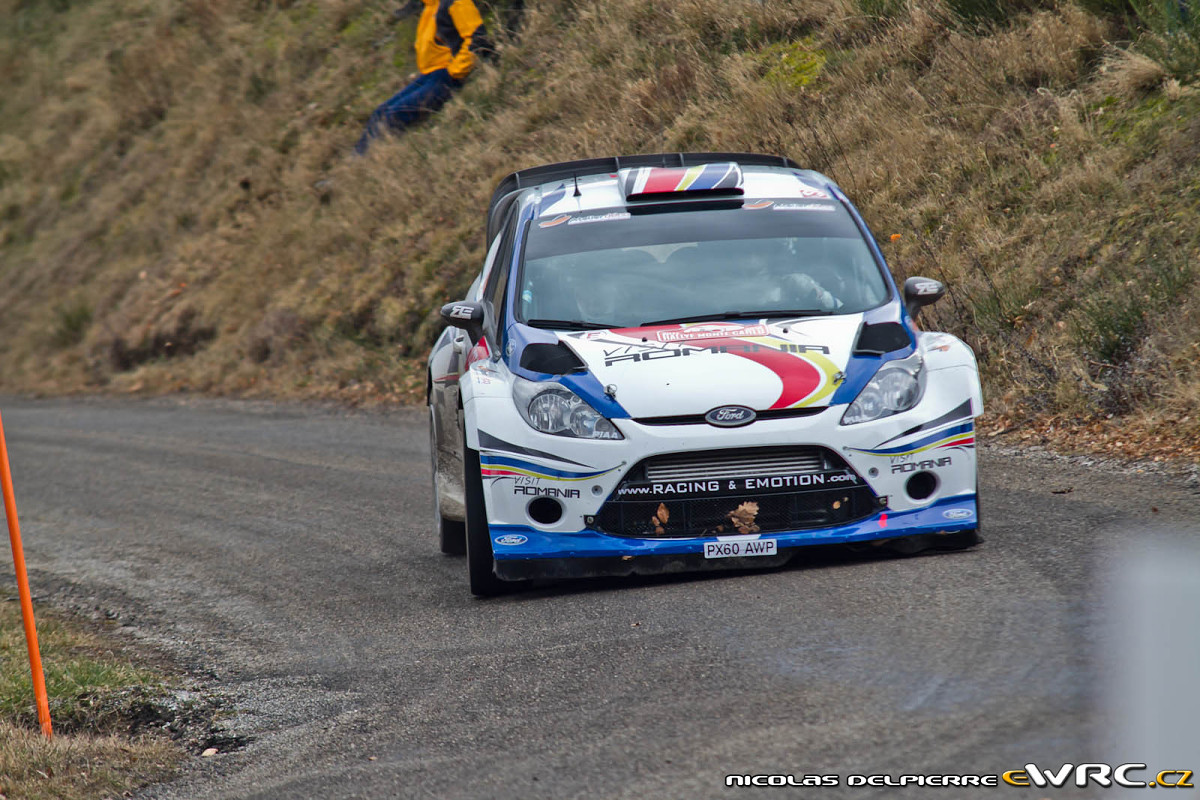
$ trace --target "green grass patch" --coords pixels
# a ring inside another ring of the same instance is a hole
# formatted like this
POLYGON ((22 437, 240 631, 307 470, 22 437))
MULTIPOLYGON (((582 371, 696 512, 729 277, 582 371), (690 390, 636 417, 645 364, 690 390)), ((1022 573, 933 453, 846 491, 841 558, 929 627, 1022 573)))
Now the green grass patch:
POLYGON ((364 48, 369 47, 370 42, 383 36, 388 32, 387 26, 374 9, 368 8, 358 14, 346 19, 338 34, 339 44, 346 47, 357 48, 364 48))
POLYGON ((38 731, 31 676, 19 605, 6 595, 0 595, 0 795, 11 798, 71 800, 75 798, 117 796, 169 775, 183 753, 179 746, 162 736, 130 735, 138 716, 165 694, 166 678, 150 669, 135 665, 94 631, 44 608, 37 608, 38 634, 55 735, 49 742, 38 731))
POLYGON ((51 337, 52 344, 57 348, 62 349, 75 345, 82 341, 92 321, 93 315, 91 306, 85 301, 79 301, 59 306, 55 311, 55 327, 51 337))
POLYGON ((776 42, 760 50, 757 57, 766 68, 763 80, 790 89, 801 89, 810 85, 819 77, 825 65, 827 58, 824 51, 816 47, 811 37, 793 42, 776 42))
POLYGON ((7 19, 0 23, 0 34, 18 37, 25 45, 43 49, 53 44, 57 35, 67 26, 63 14, 70 9, 70 3, 65 0, 18 0, 7 19))
MULTIPOLYGON (((165 678, 147 669, 138 667, 112 650, 111 644, 103 641, 99 636, 44 609, 37 609, 38 634, 48 694, 51 699, 52 715, 64 729, 87 727, 89 717, 100 707, 112 705, 129 694, 132 689, 154 691, 164 689, 165 678)), ((35 718, 32 683, 18 602, 0 602, 0 663, 4 664, 0 677, 0 719, 16 723, 31 723, 35 718)))
POLYGON ((1078 346, 1101 363, 1120 363, 1130 356, 1141 340, 1144 329, 1150 325, 1153 315, 1175 305, 1194 283, 1195 271, 1190 265, 1155 259, 1133 277, 1113 280, 1085 295, 1073 320, 1073 331, 1078 346))
POLYGON ((890 20, 898 16, 904 10, 904 0, 857 0, 856 4, 863 16, 881 20, 890 20))
POLYGON ((1128 110, 1117 110, 1102 119, 1103 129, 1116 140, 1124 144, 1145 149, 1153 149, 1154 138, 1174 104, 1161 94, 1154 94, 1145 98, 1128 110))
POLYGON ((1184 83, 1192 82, 1200 78, 1200 9, 1186 0, 1129 0, 1142 33, 1136 45, 1137 49, 1159 63, 1171 76, 1184 83))

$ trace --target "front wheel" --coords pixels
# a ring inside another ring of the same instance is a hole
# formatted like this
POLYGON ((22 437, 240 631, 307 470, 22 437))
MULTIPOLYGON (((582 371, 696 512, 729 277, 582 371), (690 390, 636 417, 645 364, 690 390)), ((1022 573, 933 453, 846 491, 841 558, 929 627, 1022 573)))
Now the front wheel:
POLYGON ((976 528, 947 535, 939 539, 940 545, 939 549, 946 550, 960 550, 969 548, 982 543, 984 539, 981 534, 982 524, 981 504, 979 490, 978 474, 977 473, 975 485, 976 519, 976 528))
POLYGON ((941 535, 936 538, 933 548, 937 550, 951 551, 968 549, 980 544, 983 540, 979 533, 978 529, 969 529, 941 535))
POLYGON ((466 515, 465 536, 470 588, 472 594, 482 597, 498 595, 515 588, 510 584, 496 577, 494 573, 494 558, 487 520, 479 456, 478 452, 466 446, 464 437, 463 461, 466 515))
POLYGON ((984 540, 980 532, 982 528, 981 508, 979 491, 978 474, 976 474, 975 491, 976 513, 976 528, 957 532, 938 537, 937 549, 950 551, 967 549, 983 542, 984 540))

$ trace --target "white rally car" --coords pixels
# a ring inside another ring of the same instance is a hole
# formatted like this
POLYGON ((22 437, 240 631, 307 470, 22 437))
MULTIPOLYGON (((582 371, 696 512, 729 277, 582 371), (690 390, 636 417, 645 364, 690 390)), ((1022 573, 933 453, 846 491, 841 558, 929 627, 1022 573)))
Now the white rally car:
POLYGON ((492 595, 520 580, 779 565, 808 545, 876 542, 903 552, 969 547, 979 541, 974 420, 983 408, 977 366, 970 348, 952 335, 920 331, 913 318, 946 291, 938 281, 912 277, 898 291, 877 245, 855 208, 831 180, 781 157, 746 154, 672 154, 587 160, 539 167, 511 174, 496 190, 487 216, 487 262, 466 299, 441 309, 448 326, 428 359, 435 516, 444 552, 467 555, 472 593, 492 595))

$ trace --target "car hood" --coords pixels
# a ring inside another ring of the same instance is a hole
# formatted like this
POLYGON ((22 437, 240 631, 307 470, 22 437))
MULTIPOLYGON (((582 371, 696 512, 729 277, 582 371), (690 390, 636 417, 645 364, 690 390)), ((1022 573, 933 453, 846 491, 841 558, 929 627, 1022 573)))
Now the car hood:
POLYGON ((775 322, 728 322, 656 326, 561 334, 559 339, 573 349, 604 387, 615 387, 616 401, 635 418, 701 414, 721 405, 742 405, 758 410, 827 406, 845 372, 863 315, 853 314, 775 322))

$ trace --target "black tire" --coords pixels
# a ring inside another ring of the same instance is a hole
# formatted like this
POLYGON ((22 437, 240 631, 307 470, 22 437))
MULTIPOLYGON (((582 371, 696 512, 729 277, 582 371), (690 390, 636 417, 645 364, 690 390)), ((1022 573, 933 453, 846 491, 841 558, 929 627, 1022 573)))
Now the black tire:
POLYGON ((935 548, 941 551, 949 551, 964 550, 975 546, 985 541, 980 533, 982 527, 981 510, 978 480, 977 475, 975 488, 976 506, 976 528, 952 533, 937 537, 935 548))
POLYGON ((466 553, 465 522, 447 518, 441 514, 440 494, 437 483, 438 464, 436 432, 433 406, 430 405, 430 438, 432 481, 433 518, 439 541, 441 553, 449 555, 460 556, 466 553))
POLYGON ((965 550, 978 544, 983 540, 974 529, 941 534, 919 534, 883 540, 881 547, 890 554, 903 557, 915 556, 923 553, 965 550))
POLYGON ((977 470, 975 486, 976 508, 977 537, 979 542, 983 542, 984 540, 981 534, 983 528, 982 521, 982 503, 979 488, 978 472, 977 470))
POLYGON ((488 526, 478 452, 465 446, 464 436, 464 478, 466 513, 465 536, 470 590, 475 596, 486 597, 498 595, 512 590, 515 586, 496 577, 494 573, 494 559, 488 526))
POLYGON ((954 551, 967 549, 976 545, 983 541, 976 528, 945 534, 937 537, 933 548, 940 551, 954 551))
POLYGON ((439 514, 439 539, 440 549, 443 554, 454 556, 462 556, 466 554, 465 522, 453 520, 444 517, 439 514))
POLYGON ((959 546, 953 547, 948 549, 965 549, 977 545, 986 541, 982 535, 982 505, 979 490, 978 473, 977 473, 975 485, 976 513, 976 528, 973 530, 961 532, 960 542, 959 546))

